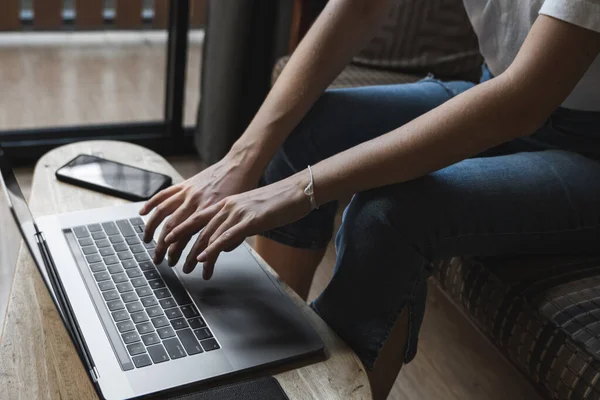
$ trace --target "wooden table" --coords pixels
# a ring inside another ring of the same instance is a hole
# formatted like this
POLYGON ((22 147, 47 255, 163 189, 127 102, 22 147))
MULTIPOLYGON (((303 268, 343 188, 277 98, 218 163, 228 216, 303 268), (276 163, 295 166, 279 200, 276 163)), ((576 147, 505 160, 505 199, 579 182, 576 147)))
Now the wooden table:
MULTIPOLYGON (((25 247, 21 245, 5 322, 0 342, 0 399, 94 399, 96 395, 90 382, 39 274, 25 247)), ((57 181, 54 176, 55 170, 80 153, 101 155, 107 158, 170 175, 177 183, 183 179, 167 161, 155 153, 139 146, 123 142, 89 141, 63 146, 48 153, 40 159, 35 169, 30 205, 34 215, 38 216, 122 204, 126 201, 74 187, 57 181)), ((300 298, 288 288, 290 295, 308 320, 323 338, 327 351, 326 359, 315 364, 274 370, 264 369, 261 374, 273 374, 291 399, 372 399, 366 374, 360 362, 354 354, 300 298)), ((270 270, 256 254, 254 255, 270 270)))

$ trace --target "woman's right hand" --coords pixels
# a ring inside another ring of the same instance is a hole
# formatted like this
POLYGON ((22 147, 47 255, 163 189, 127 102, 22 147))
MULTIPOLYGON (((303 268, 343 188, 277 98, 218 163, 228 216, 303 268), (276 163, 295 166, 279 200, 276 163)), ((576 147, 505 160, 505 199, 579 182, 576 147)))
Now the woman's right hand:
POLYGON ((169 265, 175 265, 178 259, 171 259, 171 255, 179 256, 193 235, 183 238, 176 243, 166 246, 164 242, 165 236, 195 212, 206 208, 215 204, 226 197, 253 189, 257 186, 262 172, 248 166, 247 157, 241 154, 231 152, 220 161, 183 182, 165 189, 154 196, 140 210, 140 215, 146 215, 155 210, 147 222, 144 237, 145 242, 151 241, 158 226, 169 216, 161 231, 155 250, 154 262, 158 264, 163 260, 169 246, 169 265))

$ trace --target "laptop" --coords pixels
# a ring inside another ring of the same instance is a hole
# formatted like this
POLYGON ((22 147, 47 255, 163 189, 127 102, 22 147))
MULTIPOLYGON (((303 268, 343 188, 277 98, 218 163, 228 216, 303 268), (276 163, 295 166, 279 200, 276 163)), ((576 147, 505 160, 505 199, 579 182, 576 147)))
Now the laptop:
POLYGON ((220 256, 212 280, 203 281, 200 267, 190 274, 182 274, 180 264, 171 269, 165 261, 155 266, 151 260, 155 242, 146 244, 141 240, 145 221, 138 214, 140 203, 33 218, 5 154, 0 147, 1 185, 17 224, 81 358, 99 395, 107 399, 128 399, 199 383, 301 358, 323 354, 323 342, 278 283, 253 257, 246 244, 220 256))

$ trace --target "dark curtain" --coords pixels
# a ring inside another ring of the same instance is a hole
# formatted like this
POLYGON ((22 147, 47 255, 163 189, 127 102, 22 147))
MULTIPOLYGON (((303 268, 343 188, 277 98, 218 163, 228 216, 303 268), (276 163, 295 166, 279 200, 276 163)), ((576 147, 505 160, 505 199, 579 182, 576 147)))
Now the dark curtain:
POLYGON ((208 14, 201 72, 201 96, 195 138, 195 145, 204 162, 211 164, 221 159, 227 152, 235 141, 244 131, 266 96, 270 87, 271 70, 277 58, 287 53, 293 0, 209 0, 208 14))

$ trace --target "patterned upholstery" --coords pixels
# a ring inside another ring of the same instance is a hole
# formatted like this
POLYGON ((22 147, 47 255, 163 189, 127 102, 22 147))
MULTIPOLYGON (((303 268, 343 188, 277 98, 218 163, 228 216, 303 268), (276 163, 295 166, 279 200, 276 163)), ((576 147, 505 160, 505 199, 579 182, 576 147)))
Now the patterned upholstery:
MULTIPOLYGON (((399 72, 360 66, 351 64, 335 79, 330 88, 343 88, 361 86, 380 85, 406 83, 418 80, 421 76, 399 72)), ((273 70, 272 77, 272 83, 274 83, 281 73, 289 59, 289 55, 278 60, 273 70)))
POLYGON ((442 79, 461 79, 477 81, 480 75, 480 70, 483 60, 479 52, 478 42, 463 5, 463 0, 393 0, 386 19, 373 39, 353 60, 354 64, 421 73, 432 73, 442 79))
POLYGON ((434 276, 447 294, 468 313, 470 317, 504 354, 544 392, 552 399, 600 399, 600 274, 600 256, 588 257, 544 257, 496 258, 492 259, 474 258, 455 259, 439 263, 434 270, 434 276))

